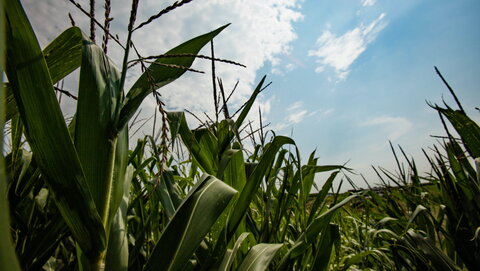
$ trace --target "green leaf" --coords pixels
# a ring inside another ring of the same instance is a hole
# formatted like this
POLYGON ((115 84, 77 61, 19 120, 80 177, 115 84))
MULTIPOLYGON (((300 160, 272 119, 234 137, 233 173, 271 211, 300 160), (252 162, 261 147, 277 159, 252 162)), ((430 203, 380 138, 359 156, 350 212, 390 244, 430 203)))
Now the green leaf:
MULTIPOLYGON (((115 206, 110 207, 112 191, 116 190, 114 185, 123 188, 123 182, 114 182, 113 173, 115 166, 115 161, 118 136, 114 129, 115 111, 122 94, 119 88, 120 73, 104 53, 103 50, 83 35, 82 58, 76 116, 75 129, 75 146, 85 174, 88 186, 108 235, 111 211, 116 212, 115 206)), ((119 168, 119 174, 125 175, 124 169, 119 168)), ((128 139, 122 138, 128 146, 128 139)))
POLYGON ((176 135, 180 135, 183 142, 193 157, 198 163, 201 168, 205 173, 213 175, 215 174, 215 156, 209 155, 209 151, 202 149, 202 146, 206 146, 210 140, 204 139, 200 143, 199 141, 189 128, 187 123, 183 112, 168 112, 167 117, 169 124, 171 128, 172 140, 174 140, 176 135))
POLYGON ((262 89, 262 87, 265 81, 266 77, 265 75, 258 84, 252 95, 247 102, 242 110, 235 123, 236 128, 239 129, 245 119, 250 111, 251 107, 252 107, 255 100, 258 95, 262 89))
POLYGON ((432 240, 427 237, 422 236, 413 229, 408 229, 407 233, 414 241, 421 250, 428 256, 430 260, 432 265, 438 270, 461 270, 451 259, 440 250, 436 247, 432 240))
POLYGON ((107 253, 105 260, 105 270, 128 270, 128 251, 127 218, 127 212, 129 201, 130 191, 130 187, 133 171, 133 167, 129 166, 127 170, 123 189, 124 195, 123 193, 120 205, 113 219, 110 231, 107 253))
POLYGON ((238 269, 238 271, 260 271, 267 270, 270 263, 273 259, 278 251, 284 244, 266 244, 262 243, 252 247, 247 255, 238 269))
MULTIPOLYGON (((140 77, 134 84, 128 93, 121 112, 118 127, 120 129, 127 124, 130 119, 135 113, 140 106, 145 97, 146 97, 155 90, 172 82, 185 73, 185 69, 169 67, 160 64, 175 65, 188 68, 192 65, 195 57, 191 56, 181 56, 183 57, 160 58, 150 65, 147 71, 140 76, 140 77)), ((229 25, 225 25, 209 33, 196 37, 168 51, 165 55, 170 55, 191 54, 195 55, 209 42, 224 29, 229 25)))
POLYGON ((221 264, 220 265, 218 269, 218 271, 229 271, 235 259, 237 252, 242 245, 246 239, 251 233, 247 232, 244 232, 238 237, 232 250, 227 250, 221 264))
POLYGON ((82 53, 82 42, 84 39, 84 35, 78 27, 71 27, 63 32, 56 38, 42 51, 47 64, 53 85, 75 70, 81 65, 82 53))
POLYGON ((6 116, 5 121, 9 121, 11 119, 17 114, 18 114, 18 110, 13 93, 12 89, 10 85, 11 84, 2 84, 2 87, 4 87, 4 90, 6 94, 6 106, 5 104, 6 112, 6 116))
POLYGON ((480 127, 471 119, 466 115, 460 111, 455 111, 449 107, 443 108, 437 106, 433 108, 446 116, 457 132, 459 134, 466 149, 473 158, 480 157, 480 127))
MULTIPOLYGON (((78 27, 72 27, 66 30, 50 43, 43 51, 44 56, 50 73, 52 84, 55 84, 80 66, 81 62, 82 48, 82 33, 78 27)), ((7 112, 6 121, 10 120, 18 111, 12 90, 7 84, 7 112)))
POLYGON ((19 2, 13 0, 9 0, 6 5, 7 25, 7 76, 12 88, 19 111, 26 130, 26 136, 36 161, 42 172, 46 177, 48 186, 61 213, 76 240, 84 252, 91 258, 97 258, 105 248, 106 241, 104 229, 87 186, 80 162, 64 121, 58 102, 57 102, 47 66, 33 31, 19 2))
POLYGON ((205 175, 196 185, 191 191, 180 206, 162 234, 147 262, 145 270, 180 270, 184 267, 198 247, 217 219, 226 207, 231 198, 235 195, 236 191, 221 181, 212 176, 205 175))
POLYGON ((228 223, 228 227, 227 236, 231 238, 236 229, 244 215, 258 189, 259 186, 265 174, 270 167, 275 158, 276 155, 281 147, 286 144, 290 144, 295 145, 295 142, 291 138, 280 136, 276 136, 270 144, 270 145, 266 150, 259 163, 255 168, 251 175, 249 176, 245 185, 241 192, 230 217, 228 223))
POLYGON ((331 254, 334 243, 340 241, 340 236, 339 229, 338 225, 330 224, 328 228, 321 237, 319 244, 317 248, 317 252, 311 270, 317 270, 319 271, 324 270, 328 270, 331 254))
POLYGON ((178 192, 173 185, 173 176, 172 172, 168 171, 164 171, 161 176, 161 180, 156 190, 163 207, 165 208, 166 215, 170 220, 174 215, 176 210, 179 205, 180 196, 178 192))
MULTIPOLYGON (((11 236, 10 223, 10 210, 8 206, 7 196, 7 181, 3 154, 4 138, 3 133, 0 139, 0 241, 0 263, 9 263, 8 266, 2 264, 6 271, 14 271, 21 270, 19 266, 13 245, 11 236)), ((5 2, 4 0, 0 0, 0 74, 3 74, 4 60, 5 39, 4 8, 5 2)), ((0 109, 0 127, 3 132, 5 117, 3 109, 6 105, 6 90, 3 83, 0 86, 0 109)))
POLYGON ((333 184, 333 182, 338 173, 338 171, 336 171, 331 174, 316 197, 311 209, 309 218, 308 219, 308 223, 310 224, 312 220, 316 217, 317 212, 321 206, 325 205, 325 199, 333 184))
POLYGON ((317 236, 325 235, 326 230, 329 230, 328 226, 333 216, 345 205, 358 196, 358 194, 354 194, 349 196, 329 209, 327 211, 316 218, 308 225, 307 229, 303 232, 290 249, 284 256, 277 270, 285 270, 287 264, 289 260, 297 257, 303 254, 309 246, 315 241, 317 236))

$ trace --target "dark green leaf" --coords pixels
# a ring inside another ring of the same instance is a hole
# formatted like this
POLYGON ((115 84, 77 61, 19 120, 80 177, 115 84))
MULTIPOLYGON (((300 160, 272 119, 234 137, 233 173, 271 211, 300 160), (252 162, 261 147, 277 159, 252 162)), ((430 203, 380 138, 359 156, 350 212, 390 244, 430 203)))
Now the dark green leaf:
POLYGON ((238 271, 260 271, 267 270, 270 263, 273 259, 278 251, 284 244, 266 244, 262 243, 252 247, 247 255, 238 269, 238 271))
POLYGON ((146 265, 145 270, 180 270, 184 267, 198 247, 217 219, 226 207, 236 191, 221 181, 209 175, 203 177, 191 191, 180 206, 162 234, 153 251, 146 265))
POLYGON ((46 178, 57 205, 73 235, 84 252, 92 258, 98 257, 105 248, 106 241, 104 229, 87 186, 83 171, 63 118, 60 108, 55 95, 47 66, 33 31, 19 2, 13 0, 9 0, 6 6, 7 22, 7 76, 12 87, 16 102, 26 130, 26 136, 36 161, 46 178))

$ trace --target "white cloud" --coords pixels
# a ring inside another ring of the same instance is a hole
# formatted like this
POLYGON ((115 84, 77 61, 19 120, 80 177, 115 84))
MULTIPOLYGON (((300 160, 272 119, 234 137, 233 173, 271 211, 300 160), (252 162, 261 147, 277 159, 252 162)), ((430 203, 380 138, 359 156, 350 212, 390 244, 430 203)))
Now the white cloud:
POLYGON ((387 24, 384 19, 386 13, 382 13, 380 16, 368 25, 361 24, 353 29, 338 37, 329 30, 325 30, 321 36, 317 40, 316 45, 317 49, 308 51, 309 56, 316 57, 319 65, 315 71, 318 73, 323 72, 327 66, 334 68, 338 79, 343 81, 348 75, 350 66, 367 48, 368 45, 375 40, 379 32, 385 28, 387 24))
POLYGON ((287 108, 288 111, 292 111, 300 108, 303 106, 303 102, 301 101, 296 101, 287 108))
MULTIPOLYGON (((230 111, 235 111, 250 96, 258 81, 256 73, 267 62, 271 63, 274 70, 281 64, 278 56, 287 55, 290 50, 290 43, 298 37, 292 25, 296 21, 301 20, 303 16, 299 11, 301 0, 266 0, 262 1, 250 0, 238 1, 220 0, 194 1, 167 14, 150 24, 133 33, 133 40, 143 56, 160 54, 189 39, 228 23, 233 23, 214 39, 215 57, 229 59, 245 64, 247 69, 222 63, 216 63, 216 75, 223 79, 225 89, 228 94, 237 81, 241 81, 230 101, 230 111)), ((204 60, 196 60, 192 68, 205 71, 206 75, 187 73, 175 82, 161 89, 160 93, 169 109, 178 110, 188 109, 203 117, 202 112, 213 113, 211 70, 211 62, 204 60)), ((67 1, 47 0, 43 1, 23 0, 23 4, 43 47, 70 25, 68 14, 70 12, 78 25, 88 34, 89 20, 67 1)), ((121 42, 125 40, 131 2, 126 0, 112 1, 112 11, 111 15, 114 19, 111 26, 112 33, 119 35, 121 42)), ((167 1, 145 0, 140 2, 136 26, 175 1, 167 1)), ((148 118, 154 113, 155 103, 153 98, 147 97, 142 106, 141 118, 148 118)), ((119 66, 122 59, 123 51, 110 40, 109 55, 119 66)), ((261 107, 266 116, 270 107, 261 94, 252 110, 250 118, 257 119, 257 111, 253 109, 261 107)), ((127 76, 127 86, 132 84, 140 74, 139 70, 132 69, 127 76)), ((103 22, 103 9, 99 3, 97 9, 98 21, 103 22)), ((97 44, 101 43, 102 32, 97 26, 97 44)), ((210 49, 207 45, 201 54, 210 55, 210 49)), ((145 125, 145 131, 151 132, 151 125, 145 125)), ((89 9, 87 3, 82 3, 85 9, 89 9)), ((294 67, 286 65, 287 71, 294 67)))
POLYGON ((362 0, 362 6, 366 7, 367 6, 371 6, 375 5, 376 1, 377 0, 362 0))
POLYGON ((413 128, 413 123, 409 120, 405 118, 400 117, 382 116, 371 118, 361 123, 360 126, 370 126, 377 127, 386 134, 388 139, 394 141, 407 134, 413 128))
POLYGON ((302 111, 295 112, 289 115, 287 119, 288 122, 292 124, 298 123, 302 121, 305 116, 308 112, 307 110, 300 110, 302 111))
POLYGON ((270 129, 276 131, 281 131, 289 127, 291 127, 295 124, 302 122, 306 117, 310 117, 317 113, 316 111, 312 112, 310 112, 304 108, 303 102, 301 101, 297 101, 289 105, 286 109, 287 114, 283 119, 283 121, 272 126, 270 129))

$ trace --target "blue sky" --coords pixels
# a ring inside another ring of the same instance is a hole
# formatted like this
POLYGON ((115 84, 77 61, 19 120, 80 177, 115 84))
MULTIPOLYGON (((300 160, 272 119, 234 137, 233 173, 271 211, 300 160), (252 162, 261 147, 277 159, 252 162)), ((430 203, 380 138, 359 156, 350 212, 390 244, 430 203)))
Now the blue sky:
MULTIPOLYGON (((474 109, 480 102, 479 84, 480 52, 480 16, 480 1, 378 1, 371 6, 363 6, 361 1, 329 1, 305 1, 302 5, 303 20, 293 23, 298 37, 291 45, 292 50, 280 59, 289 67, 270 76, 273 83, 270 94, 274 96, 269 117, 274 127, 281 128, 280 132, 293 135, 303 152, 316 148, 322 163, 336 162, 340 163, 350 160, 349 165, 375 180, 370 165, 379 165, 392 169, 394 160, 388 145, 388 139, 395 145, 399 144, 427 170, 421 151, 435 142, 429 135, 442 135, 441 124, 435 112, 427 106, 426 101, 441 102, 442 97, 451 102, 451 97, 434 71, 435 64, 454 88, 473 117, 478 121, 478 113, 474 109), (314 51, 323 47, 323 57, 315 57, 314 51), (348 53, 350 48, 355 48, 362 53, 348 53), (337 52, 329 46, 343 49, 337 52), (323 72, 314 72, 319 66, 323 72)), ((273 68, 267 64, 258 74, 268 73, 273 68)))
MULTIPOLYGON (((479 106, 480 64, 480 2, 476 0, 402 0, 345 0, 329 1, 307 0, 196 0, 135 33, 133 38, 143 55, 159 54, 188 39, 228 23, 233 23, 215 39, 216 57, 232 59, 247 65, 246 69, 224 64, 217 64, 217 75, 222 78, 227 89, 232 87, 238 79, 240 83, 231 105, 232 109, 238 107, 249 95, 263 74, 274 83, 261 96, 255 106, 262 109, 264 119, 277 134, 292 135, 305 157, 315 148, 322 164, 344 163, 366 176, 370 183, 379 183, 369 166, 378 165, 394 170, 394 160, 388 145, 388 139, 395 145, 401 145, 427 171, 421 150, 436 142, 429 135, 443 135, 438 116, 425 102, 453 101, 434 71, 433 65, 437 65, 464 103, 465 109, 478 121, 480 116, 474 107, 479 106)), ((213 112, 209 61, 195 61, 194 68, 206 71, 206 75, 188 74, 160 91, 170 110, 189 110, 200 114, 213 112)), ((88 31, 88 20, 65 0, 23 0, 24 5, 38 35, 41 45, 45 45, 69 26, 67 13, 71 12, 77 23, 84 31, 88 31)), ((128 0, 112 1, 112 31, 124 40, 130 5, 128 0)), ((140 4, 137 24, 174 1, 143 0, 140 4)), ((149 99, 143 103, 142 117, 147 118, 155 111, 155 100, 149 99)), ((112 44, 108 55, 119 64, 123 53, 112 44)), ((62 106, 66 115, 73 111, 74 101, 65 101, 62 106)), ((74 76, 65 83, 67 88, 74 90, 77 86, 74 76)), ((139 71, 131 70, 128 79, 131 83, 138 76, 139 71)), ((99 20, 103 22, 101 1, 97 1, 99 20)), ((250 117, 258 125, 257 109, 250 117)), ((152 126, 146 125, 143 134, 149 134, 152 126)), ((88 1, 78 1, 86 7, 88 1)))

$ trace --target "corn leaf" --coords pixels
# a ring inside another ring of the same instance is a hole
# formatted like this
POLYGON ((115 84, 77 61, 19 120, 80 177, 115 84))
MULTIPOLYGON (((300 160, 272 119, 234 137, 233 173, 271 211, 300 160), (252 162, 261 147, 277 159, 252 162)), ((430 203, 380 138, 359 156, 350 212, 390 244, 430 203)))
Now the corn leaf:
MULTIPOLYGON (((10 213, 7 198, 7 181, 3 153, 3 148, 4 144, 2 135, 0 139, 0 241, 0 264, 7 271, 16 271, 20 269, 11 238, 10 223, 10 213)), ((0 3, 0 74, 3 74, 5 39, 4 9, 5 1, 1 0, 0 3)), ((5 117, 5 113, 3 110, 6 105, 6 90, 3 83, 0 86, 0 127, 3 132, 5 117)))
POLYGON ((246 239, 251 233, 247 232, 243 232, 237 239, 235 243, 235 244, 231 250, 230 249, 226 252, 223 260, 218 269, 218 271, 229 271, 235 259, 237 252, 242 245, 246 239))
POLYGON ((480 157, 480 127, 472 120, 466 115, 460 111, 456 111, 447 106, 447 108, 442 108, 437 106, 433 108, 446 116, 457 132, 459 134, 466 149, 473 158, 480 157))
POLYGON ((115 119, 116 107, 120 102, 123 93, 119 90, 120 73, 104 53, 103 50, 83 35, 79 90, 75 123, 75 146, 85 174, 88 186, 105 227, 108 234, 110 220, 116 212, 123 193, 123 178, 125 171, 128 146, 128 138, 125 129, 117 136, 113 123, 115 119), (112 204, 112 191, 116 191, 115 204, 112 204))
POLYGON ((266 76, 264 76, 258 84, 254 91, 252 95, 247 102, 242 110, 235 123, 236 128, 239 129, 245 119, 250 111, 251 108, 256 98, 261 91, 266 78, 266 76))
POLYGON ((246 183, 241 192, 230 217, 228 223, 228 227, 227 236, 231 238, 241 220, 244 216, 246 211, 250 204, 266 172, 271 166, 271 165, 274 160, 276 155, 281 147, 286 144, 290 144, 294 145, 295 143, 291 138, 280 136, 274 138, 270 145, 266 150, 259 163, 255 168, 251 175, 248 178, 246 183))
POLYGON ((428 256, 431 263, 437 270, 461 270, 451 259, 440 250, 436 247, 432 240, 419 234, 419 233, 412 229, 408 229, 407 233, 413 240, 422 251, 428 256))
POLYGON ((133 173, 133 167, 129 166, 126 172, 125 182, 124 183, 122 199, 119 207, 113 219, 110 231, 107 253, 105 260, 105 270, 128 270, 128 257, 129 259, 127 228, 127 210, 129 202, 130 190, 130 185, 133 173))
MULTIPOLYGON (((146 97, 155 90, 172 82, 184 74, 186 70, 184 68, 189 68, 192 64, 195 58, 194 56, 181 56, 183 57, 160 58, 150 65, 145 73, 142 74, 129 91, 121 111, 118 127, 120 129, 126 124, 135 113, 144 99, 146 97), (177 68, 165 66, 166 65, 175 65, 183 68, 177 68)), ((165 55, 197 54, 203 46, 209 42, 224 29, 229 25, 225 25, 209 33, 196 37, 168 51, 165 55)))
POLYGON ((221 181, 212 176, 205 175, 196 185, 191 191, 180 206, 162 234, 147 262, 145 270, 180 270, 184 267, 198 247, 217 219, 226 207, 236 191, 221 181))
POLYGON ((333 216, 346 204, 359 195, 357 193, 346 198, 329 209, 324 213, 312 220, 312 221, 307 228, 300 236, 289 250, 283 257, 281 262, 276 270, 286 270, 287 267, 290 260, 300 256, 304 253, 309 246, 315 241, 318 235, 324 236, 326 231, 329 230, 328 226, 333 216))
POLYGON ((245 214, 251 203, 266 173, 270 168, 280 148, 286 144, 296 144, 291 138, 280 136, 274 138, 265 151, 259 163, 255 167, 252 172, 248 177, 246 182, 236 202, 233 203, 232 210, 228 219, 227 224, 219 235, 224 237, 218 239, 215 247, 213 260, 218 262, 225 253, 228 244, 233 237, 244 218, 245 214))
POLYGON ((45 176, 51 192, 62 215, 79 245, 88 256, 94 258, 99 256, 100 252, 104 250, 106 242, 105 233, 99 216, 87 186, 80 162, 64 121, 60 108, 55 95, 47 66, 35 36, 20 3, 14 0, 8 0, 6 5, 7 27, 7 75, 12 88, 19 111, 26 130, 26 136, 34 155, 35 160, 45 176))
POLYGON ((167 117, 169 124, 171 128, 172 140, 175 140, 175 136, 180 135, 183 142, 192 155, 194 159, 198 162, 198 164, 205 173, 213 175, 215 174, 214 166, 215 164, 215 156, 210 155, 201 147, 206 145, 209 142, 205 139, 201 142, 198 141, 194 134, 190 130, 186 121, 185 116, 183 112, 168 112, 167 117))
POLYGON ((72 72, 80 66, 82 57, 82 47, 83 35, 81 31, 78 27, 71 27, 63 32, 56 38, 42 51, 47 64, 52 82, 54 84, 72 72))
POLYGON ((330 262, 331 254, 333 246, 336 242, 340 240, 340 236, 339 229, 338 225, 330 224, 328 228, 321 237, 320 241, 317 248, 317 252, 313 262, 312 269, 310 270, 316 270, 320 271, 324 270, 328 270, 329 262, 330 262))
MULTIPOLYGON (((50 73, 52 84, 55 84, 80 66, 81 62, 82 42, 82 34, 79 28, 75 27, 72 27, 66 30, 50 43, 43 51, 44 56, 50 73)), ((7 107, 6 121, 10 120, 18 111, 11 88, 8 84, 6 85, 7 91, 7 107)))
POLYGON ((260 271, 267 270, 270 263, 273 259, 278 251, 284 244, 266 244, 262 243, 254 246, 250 250, 247 255, 238 269, 238 271, 260 271))
POLYGON ((156 190, 159 198, 164 208, 167 215, 168 219, 171 219, 174 215, 176 210, 181 202, 181 198, 179 193, 173 185, 173 176, 172 172, 168 171, 164 171, 161 177, 161 180, 156 190))
POLYGON ((338 171, 336 171, 331 174, 316 197, 311 209, 309 218, 308 219, 308 223, 310 224, 312 220, 316 217, 317 212, 321 206, 325 204, 325 199, 327 195, 333 184, 333 182, 338 173, 338 171))

